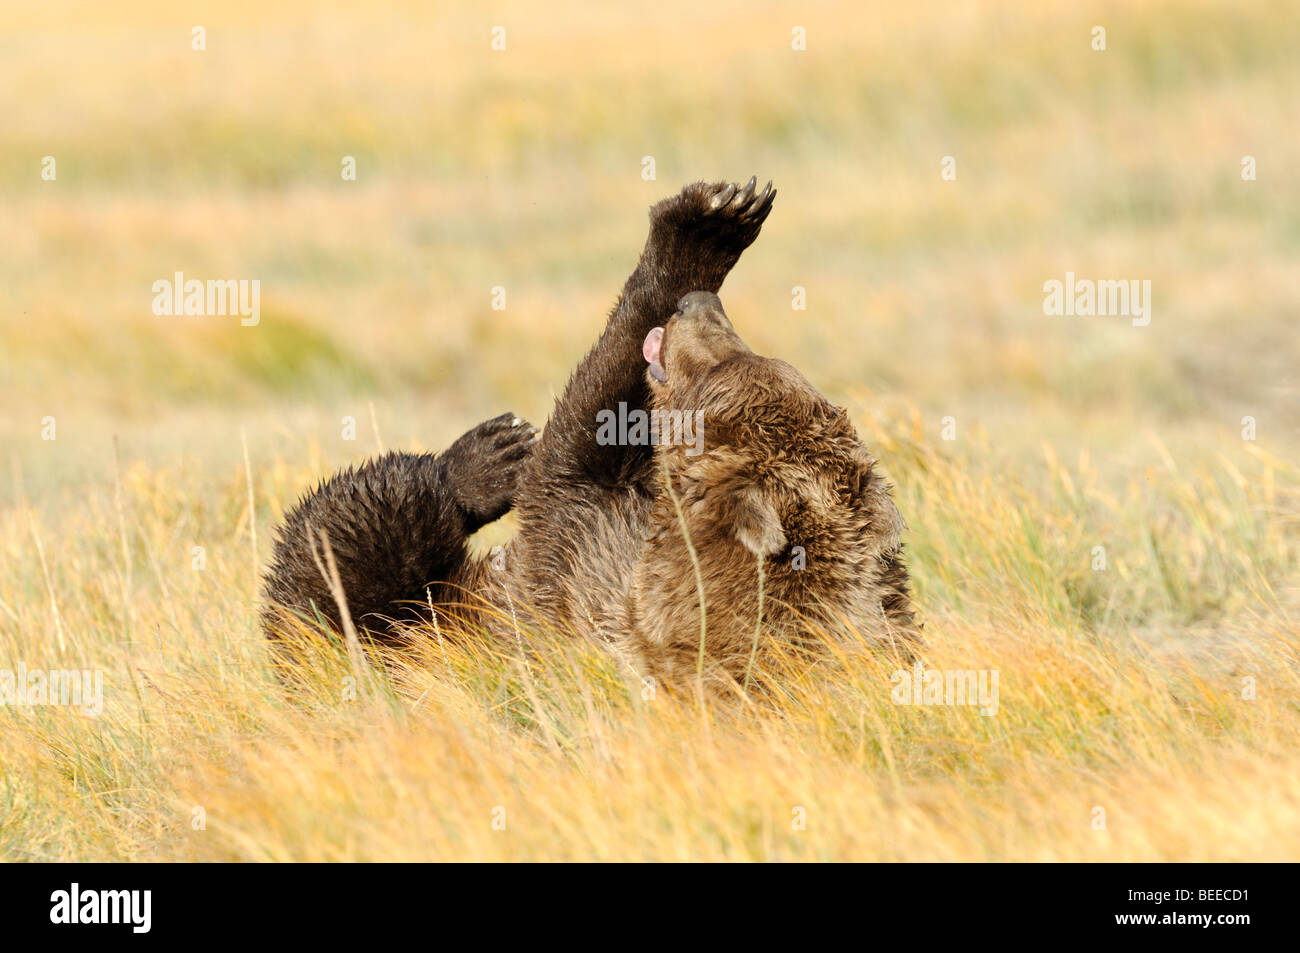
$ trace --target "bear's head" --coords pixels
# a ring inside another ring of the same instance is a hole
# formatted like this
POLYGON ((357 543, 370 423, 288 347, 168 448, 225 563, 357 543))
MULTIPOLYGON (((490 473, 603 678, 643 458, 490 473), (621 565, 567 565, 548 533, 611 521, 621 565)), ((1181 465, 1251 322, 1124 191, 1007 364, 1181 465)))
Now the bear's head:
POLYGON ((744 679, 753 652, 763 652, 775 638, 804 649, 829 635, 846 633, 906 648, 912 629, 899 538, 904 522, 844 410, 831 404, 790 363, 754 354, 735 331, 716 294, 695 291, 683 298, 668 324, 649 333, 643 346, 652 398, 658 479, 654 518, 629 601, 633 647, 650 673, 673 679, 693 672, 700 660, 701 620, 699 589, 704 590, 704 664, 709 671, 744 679))

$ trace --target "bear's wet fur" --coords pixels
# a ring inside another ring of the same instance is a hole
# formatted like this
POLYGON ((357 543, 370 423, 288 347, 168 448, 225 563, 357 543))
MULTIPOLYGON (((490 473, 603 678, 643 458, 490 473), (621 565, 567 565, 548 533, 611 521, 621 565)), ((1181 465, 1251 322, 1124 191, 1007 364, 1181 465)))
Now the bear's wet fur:
POLYGON ((472 565, 465 543, 471 534, 510 510, 520 473, 538 434, 537 429, 509 412, 478 425, 441 454, 391 452, 333 475, 301 499, 280 529, 263 590, 268 607, 263 617, 265 631, 276 635, 278 614, 287 608, 309 619, 319 616, 341 631, 341 616, 324 571, 322 533, 332 551, 350 616, 376 643, 398 644, 405 639, 410 623, 429 619, 428 605, 451 602, 472 565))
POLYGON ((746 679, 755 655, 777 638, 798 646, 847 635, 907 651, 916 639, 899 536, 904 525, 884 483, 842 409, 830 404, 791 364, 753 354, 736 333, 715 293, 768 216, 776 192, 747 185, 696 183, 651 208, 649 238, 599 340, 574 372, 539 439, 531 426, 507 414, 478 426, 441 455, 390 454, 336 475, 302 500, 285 520, 266 579, 265 630, 275 639, 285 612, 341 622, 319 562, 320 533, 329 539, 353 621, 374 641, 399 645, 433 606, 506 638, 518 637, 503 621, 525 616, 560 631, 611 643, 643 675, 676 685, 699 673, 711 679, 746 679), (612 443, 600 436, 602 418, 637 411, 702 421, 694 446, 680 440, 612 443), (514 507, 519 533, 492 560, 467 554, 467 536, 514 507), (477 601, 489 611, 462 614, 477 601))

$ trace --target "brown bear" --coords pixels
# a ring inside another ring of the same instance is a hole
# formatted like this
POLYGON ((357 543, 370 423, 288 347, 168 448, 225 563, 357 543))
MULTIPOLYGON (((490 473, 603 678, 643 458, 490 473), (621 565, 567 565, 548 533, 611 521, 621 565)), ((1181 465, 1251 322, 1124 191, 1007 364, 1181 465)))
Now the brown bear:
POLYGON ((440 455, 390 454, 332 478, 298 504, 281 531, 266 584, 268 634, 275 638, 282 611, 317 615, 337 627, 340 621, 315 552, 322 530, 330 540, 351 614, 371 639, 392 644, 413 636, 409 621, 429 616, 429 606, 505 637, 519 618, 613 644, 642 674, 676 685, 697 674, 722 680, 746 678, 755 653, 776 638, 801 647, 851 631, 864 639, 907 649, 915 637, 900 539, 903 523, 884 483, 842 409, 833 406, 790 364, 754 354, 735 332, 715 292, 769 214, 776 192, 747 185, 696 183, 652 207, 649 239, 599 341, 575 371, 538 440, 535 429, 507 413, 473 429, 440 455), (520 531, 493 559, 467 557, 465 539, 514 505, 520 531))

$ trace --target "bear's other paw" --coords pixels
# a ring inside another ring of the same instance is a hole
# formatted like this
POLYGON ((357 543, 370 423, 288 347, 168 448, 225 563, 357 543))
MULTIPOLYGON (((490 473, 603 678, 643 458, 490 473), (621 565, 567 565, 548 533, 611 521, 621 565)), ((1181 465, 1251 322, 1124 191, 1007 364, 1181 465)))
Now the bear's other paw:
POLYGON ((539 429, 511 413, 506 413, 480 424, 455 441, 441 456, 446 485, 466 519, 470 532, 501 517, 513 507, 516 488, 524 466, 531 455, 540 433, 539 429))

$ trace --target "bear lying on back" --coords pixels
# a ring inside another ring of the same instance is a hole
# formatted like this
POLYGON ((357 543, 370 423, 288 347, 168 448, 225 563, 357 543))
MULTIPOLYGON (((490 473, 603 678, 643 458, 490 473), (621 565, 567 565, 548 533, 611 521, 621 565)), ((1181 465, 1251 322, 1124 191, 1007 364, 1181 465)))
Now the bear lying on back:
POLYGON ((831 405, 791 364, 754 354, 735 331, 716 292, 769 213, 776 192, 747 185, 696 183, 653 207, 647 244, 599 340, 574 373, 542 433, 508 414, 480 424, 440 455, 391 454, 338 474, 305 498, 285 519, 266 580, 265 630, 276 639, 287 612, 341 622, 319 566, 319 532, 326 532, 355 624, 379 643, 398 644, 421 631, 408 626, 436 608, 445 633, 451 615, 505 637, 501 621, 521 609, 552 628, 612 643, 643 674, 677 685, 696 674, 702 652, 708 677, 743 680, 754 655, 778 640, 808 648, 825 638, 858 637, 907 651, 916 638, 900 541, 903 520, 843 409, 831 405), (466 537, 514 506, 520 531, 492 561, 467 555, 466 537))

